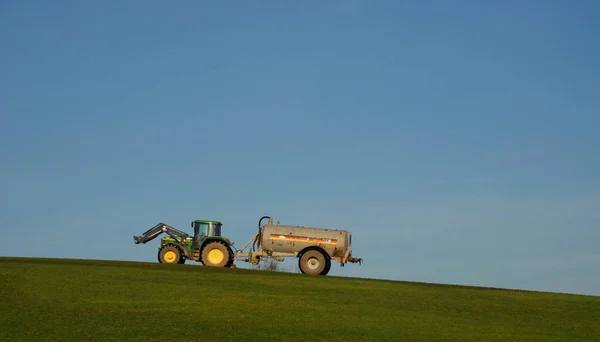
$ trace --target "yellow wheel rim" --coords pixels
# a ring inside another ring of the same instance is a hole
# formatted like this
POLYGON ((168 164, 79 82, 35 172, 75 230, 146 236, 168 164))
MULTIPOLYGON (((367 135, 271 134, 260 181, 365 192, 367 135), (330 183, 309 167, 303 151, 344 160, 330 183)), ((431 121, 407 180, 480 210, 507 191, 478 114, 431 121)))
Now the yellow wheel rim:
POLYGON ((172 251, 167 251, 164 255, 164 259, 167 263, 171 263, 175 261, 177 257, 176 253, 172 251))
POLYGON ((212 249, 208 254, 208 259, 211 264, 218 264, 222 262, 224 258, 224 255, 222 251, 218 249, 212 249))

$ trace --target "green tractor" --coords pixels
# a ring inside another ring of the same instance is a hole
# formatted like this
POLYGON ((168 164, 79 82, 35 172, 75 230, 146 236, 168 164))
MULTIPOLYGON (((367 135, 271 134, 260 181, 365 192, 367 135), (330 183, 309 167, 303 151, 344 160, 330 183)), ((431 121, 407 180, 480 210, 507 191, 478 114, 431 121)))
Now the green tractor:
POLYGON ((234 263, 234 254, 231 247, 233 245, 229 239, 221 236, 221 231, 222 223, 218 221, 195 220, 190 223, 194 231, 193 237, 186 233, 161 222, 139 236, 134 236, 134 240, 135 244, 144 244, 154 239, 165 232, 168 236, 161 239, 161 243, 158 249, 158 260, 160 263, 175 264, 184 264, 187 259, 199 262, 206 266, 221 267, 235 267, 234 263))

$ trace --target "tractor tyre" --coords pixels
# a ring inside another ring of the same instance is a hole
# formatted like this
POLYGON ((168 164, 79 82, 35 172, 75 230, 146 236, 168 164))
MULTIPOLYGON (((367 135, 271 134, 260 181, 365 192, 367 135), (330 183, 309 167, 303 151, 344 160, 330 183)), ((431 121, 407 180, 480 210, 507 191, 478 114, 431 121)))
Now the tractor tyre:
POLYGON ((201 258, 202 262, 205 266, 220 267, 229 267, 231 263, 232 255, 231 250, 226 246, 222 243, 218 241, 214 241, 207 244, 203 249, 201 254, 201 258))
POLYGON ((312 249, 307 251, 300 257, 299 262, 299 267, 302 273, 312 275, 325 275, 328 270, 327 266, 328 264, 326 256, 321 252, 317 250, 312 249))
POLYGON ((224 266, 228 268, 233 267, 235 268, 234 261, 234 253, 231 248, 232 247, 227 246, 227 248, 229 255, 229 259, 228 263, 224 266))
POLYGON ((181 252, 177 247, 171 246, 165 246, 159 250, 158 257, 158 261, 161 263, 174 264, 178 264, 182 263, 183 256, 181 252))

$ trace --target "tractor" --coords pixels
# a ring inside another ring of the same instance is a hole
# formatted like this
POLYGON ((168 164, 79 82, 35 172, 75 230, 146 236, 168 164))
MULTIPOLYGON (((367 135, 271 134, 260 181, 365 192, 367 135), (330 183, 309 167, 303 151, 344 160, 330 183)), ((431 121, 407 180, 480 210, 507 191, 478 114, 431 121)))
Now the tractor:
POLYGON ((201 263, 206 266, 223 267, 233 267, 234 255, 231 247, 233 243, 227 238, 221 236, 221 231, 222 223, 218 221, 204 220, 195 220, 190 223, 194 233, 192 236, 182 231, 161 222, 139 236, 134 236, 134 240, 135 244, 144 244, 155 239, 155 238, 164 233, 169 236, 162 238, 157 256, 160 263, 175 264, 184 264, 186 260, 192 260, 201 263))

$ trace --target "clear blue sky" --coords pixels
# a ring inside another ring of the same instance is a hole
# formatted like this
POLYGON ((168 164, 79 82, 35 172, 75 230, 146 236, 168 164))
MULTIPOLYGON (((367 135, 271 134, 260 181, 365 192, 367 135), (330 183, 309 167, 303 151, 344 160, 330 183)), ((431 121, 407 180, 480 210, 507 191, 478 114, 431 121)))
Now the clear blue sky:
POLYGON ((137 260, 155 262, 158 240, 143 246, 133 244, 132 237, 162 221, 188 231, 192 218, 223 220, 225 233, 240 246, 251 237, 261 216, 270 215, 287 224, 348 229, 354 232, 354 253, 365 259, 364 265, 332 266, 332 275, 380 278, 570 292, 600 295, 600 44, 600 3, 596 1, 286 1, 4 1, 0 2, 0 230, 0 255, 137 260))

